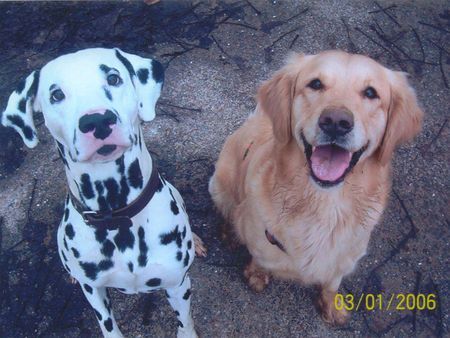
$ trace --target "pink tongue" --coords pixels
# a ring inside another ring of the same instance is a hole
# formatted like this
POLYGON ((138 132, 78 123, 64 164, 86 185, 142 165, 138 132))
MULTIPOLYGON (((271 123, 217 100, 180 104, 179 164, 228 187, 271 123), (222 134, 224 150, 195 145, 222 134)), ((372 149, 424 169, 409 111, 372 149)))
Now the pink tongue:
POLYGON ((351 153, 337 146, 331 145, 327 145, 325 146, 319 146, 315 148, 311 156, 312 170, 315 176, 321 180, 333 182, 340 178, 344 173, 349 166, 351 158, 351 153))

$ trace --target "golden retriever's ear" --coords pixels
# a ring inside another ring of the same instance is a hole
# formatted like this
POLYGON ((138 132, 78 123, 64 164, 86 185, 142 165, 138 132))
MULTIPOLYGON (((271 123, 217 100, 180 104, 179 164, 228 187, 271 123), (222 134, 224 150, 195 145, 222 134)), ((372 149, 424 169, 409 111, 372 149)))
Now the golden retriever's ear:
POLYGON ((292 136, 291 129, 291 114, 293 95, 293 90, 295 74, 291 74, 284 68, 279 71, 270 79, 262 84, 258 90, 257 99, 258 105, 263 112, 269 116, 272 122, 273 130, 276 139, 283 144, 285 144, 289 142, 292 136))
POLYGON ((379 148, 377 156, 380 162, 384 165, 389 162, 396 147, 401 144, 411 140, 420 130, 422 125, 423 113, 418 104, 414 90, 408 83, 405 73, 399 72, 393 72, 391 86, 391 101, 388 113, 388 118, 385 133, 379 148))

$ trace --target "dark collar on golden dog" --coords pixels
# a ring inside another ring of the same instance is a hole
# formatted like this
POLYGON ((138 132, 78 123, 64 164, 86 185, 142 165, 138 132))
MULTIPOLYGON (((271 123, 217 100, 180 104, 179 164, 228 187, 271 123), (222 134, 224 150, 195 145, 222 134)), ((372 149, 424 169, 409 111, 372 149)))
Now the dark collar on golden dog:
POLYGON ((265 234, 267 239, 272 245, 276 245, 279 249, 286 253, 286 250, 282 244, 277 240, 275 236, 271 234, 268 230, 265 230, 265 234))

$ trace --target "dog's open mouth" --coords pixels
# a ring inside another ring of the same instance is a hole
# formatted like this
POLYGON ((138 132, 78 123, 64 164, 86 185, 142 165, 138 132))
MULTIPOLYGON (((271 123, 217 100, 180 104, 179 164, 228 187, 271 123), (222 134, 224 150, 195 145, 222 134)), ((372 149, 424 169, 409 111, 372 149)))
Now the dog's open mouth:
POLYGON ((329 187, 334 186, 343 181, 345 177, 353 168, 357 163, 363 153, 367 149, 367 145, 364 146, 356 152, 351 152, 342 147, 335 144, 329 144, 317 146, 313 146, 307 142, 302 133, 302 138, 305 148, 305 154, 307 158, 310 169, 311 177, 320 185, 324 187, 329 187))

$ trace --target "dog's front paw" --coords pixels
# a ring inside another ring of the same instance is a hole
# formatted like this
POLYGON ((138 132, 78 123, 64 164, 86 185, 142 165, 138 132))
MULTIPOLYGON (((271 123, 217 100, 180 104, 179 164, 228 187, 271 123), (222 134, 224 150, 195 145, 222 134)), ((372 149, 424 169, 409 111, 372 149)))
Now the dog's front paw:
POLYGON ((244 276, 246 279, 248 284, 253 291, 258 292, 262 292, 266 288, 269 283, 270 279, 270 274, 262 269, 252 260, 246 267, 244 270, 244 276))
POLYGON ((199 236, 194 233, 192 233, 193 237, 195 252, 197 256, 202 257, 206 257, 207 253, 207 249, 202 240, 199 236))
POLYGON ((195 329, 191 328, 193 329, 188 330, 181 328, 179 328, 177 332, 177 338, 198 338, 198 336, 195 330, 195 329))
POLYGON ((329 324, 335 326, 340 326, 346 324, 350 317, 349 312, 344 308, 340 306, 337 307, 335 303, 335 298, 336 292, 322 292, 318 302, 319 311, 321 312, 321 316, 324 321, 329 324))

